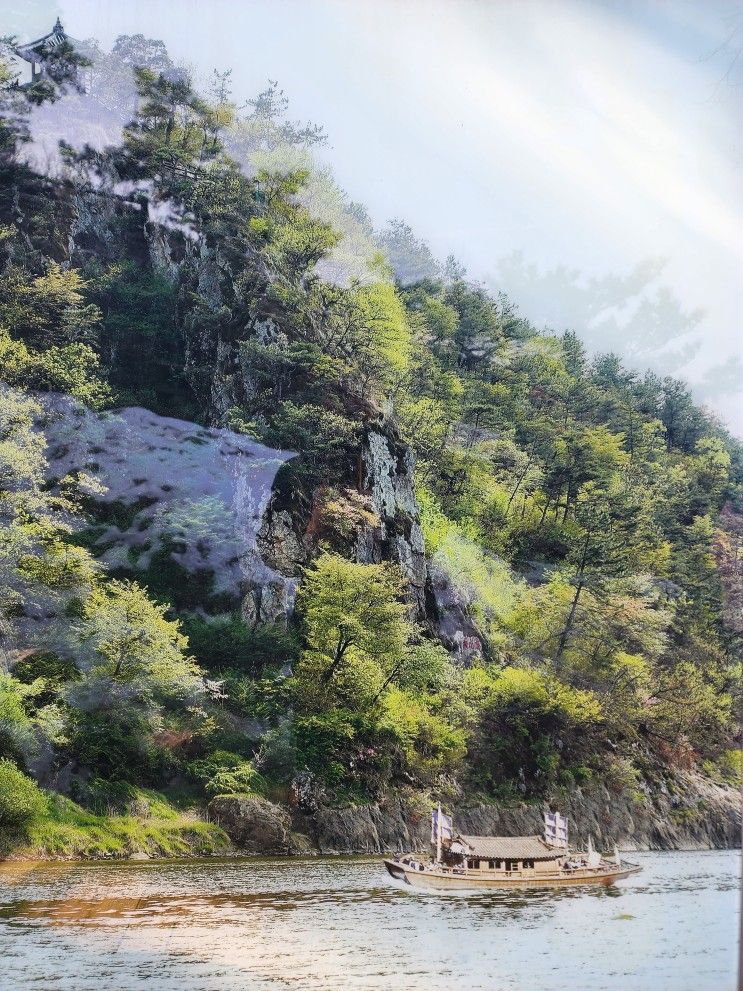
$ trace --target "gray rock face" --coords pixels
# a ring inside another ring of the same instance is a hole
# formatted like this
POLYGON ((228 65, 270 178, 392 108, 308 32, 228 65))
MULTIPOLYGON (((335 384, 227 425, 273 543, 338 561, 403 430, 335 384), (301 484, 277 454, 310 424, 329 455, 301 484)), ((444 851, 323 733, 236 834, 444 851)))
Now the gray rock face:
MULTIPOLYGON (((739 847, 741 840, 741 818, 740 799, 736 790, 719 786, 696 774, 676 775, 671 788, 640 791, 627 791, 615 796, 603 787, 589 790, 575 789, 561 804, 561 812, 570 819, 570 840, 573 845, 585 845, 590 834, 598 848, 609 848, 615 843, 625 849, 651 850, 700 849, 739 847)), ((515 808, 480 805, 460 810, 456 815, 457 829, 478 835, 534 834, 542 832, 545 806, 524 804, 515 808)))
POLYGON ((131 407, 96 415, 63 397, 51 395, 46 397, 49 479, 59 479, 76 470, 87 469, 106 489, 95 497, 103 503, 119 503, 132 509, 129 525, 110 525, 96 538, 103 559, 108 565, 145 569, 157 552, 164 552, 191 574, 206 569, 214 575, 214 589, 238 597, 247 590, 253 618, 274 620, 293 611, 294 582, 266 566, 255 543, 278 468, 293 454, 267 448, 246 437, 221 428, 209 428, 131 407))
POLYGON ((209 814, 227 833, 234 844, 245 852, 260 854, 282 854, 308 852, 309 846, 307 839, 292 832, 290 816, 284 809, 260 797, 236 795, 216 796, 209 804, 209 814))
MULTIPOLYGON (((571 845, 584 846, 591 835, 598 849, 611 849, 614 843, 627 850, 705 849, 739 847, 741 840, 741 814, 739 793, 734 789, 719 786, 698 775, 686 773, 667 782, 665 794, 661 787, 645 793, 626 791, 616 795, 601 787, 588 790, 576 789, 560 800, 560 811, 569 818, 571 845)), ((376 853, 429 849, 430 831, 428 819, 412 816, 400 800, 379 804, 318 809, 310 824, 306 820, 301 828, 312 835, 320 853, 376 853)), ((543 814, 548 805, 521 803, 513 806, 494 804, 464 805, 454 809, 455 828, 463 833, 477 835, 533 835, 543 833, 543 814)))
POLYGON ((263 524, 258 533, 258 546, 264 561, 271 567, 285 575, 297 577, 301 572, 301 568, 309 561, 310 549, 297 533, 292 515, 286 510, 274 509, 270 507, 265 515, 263 524))
POLYGON ((293 613, 296 596, 296 582, 263 566, 261 569, 256 569, 250 587, 244 596, 241 609, 242 616, 249 625, 254 626, 261 624, 285 624, 293 613))
POLYGON ((398 800, 384 805, 352 806, 337 809, 321 808, 316 814, 313 832, 319 853, 376 853, 386 851, 400 851, 418 848, 426 841, 427 823, 415 825, 405 813, 402 803, 398 800))
POLYGON ((77 253, 83 258, 88 250, 105 256, 113 239, 112 222, 115 215, 115 201, 110 197, 85 195, 77 191, 72 198, 73 211, 68 236, 68 250, 70 257, 77 253))
MULTIPOLYGON (((424 543, 414 485, 414 460, 411 450, 392 436, 379 430, 370 430, 362 446, 360 491, 353 486, 335 491, 335 497, 347 506, 350 519, 356 510, 355 533, 346 539, 347 544, 342 551, 362 563, 377 563, 387 559, 398 563, 407 581, 411 602, 418 619, 425 617, 425 590, 427 574, 424 543)), ((313 509, 309 522, 284 508, 270 504, 258 536, 258 545, 263 561, 282 575, 298 576, 311 558, 319 536, 313 528, 315 508, 322 503, 317 490, 313 494, 313 509)), ((254 615, 252 606, 247 602, 248 616, 254 615)))
POLYGON ((462 646, 465 637, 480 640, 482 636, 469 612, 469 606, 451 580, 446 570, 434 561, 429 564, 429 586, 435 606, 434 628, 439 638, 449 650, 458 652, 460 662, 466 660, 466 654, 462 646))
MULTIPOLYGON (((229 410, 255 395, 252 366, 233 338, 223 338, 219 315, 223 311, 229 319, 230 298, 225 286, 234 283, 218 245, 210 244, 181 218, 166 212, 150 186, 116 183, 116 176, 111 179, 118 196, 78 195, 70 243, 81 250, 88 241, 98 249, 111 236, 112 202, 121 210, 137 210, 141 220, 141 249, 152 265, 184 292, 196 292, 215 319, 192 317, 185 321, 185 373, 208 412, 208 423, 222 427, 229 410)), ((418 619, 425 617, 426 560, 414 485, 414 459, 411 449, 395 438, 393 427, 386 425, 369 430, 362 448, 360 478, 352 481, 369 496, 380 526, 361 525, 355 543, 349 550, 361 562, 392 560, 399 564, 408 583, 411 601, 418 619)), ((303 532, 305 520, 292 519, 284 507, 268 507, 258 539, 259 556, 267 565, 263 578, 258 567, 251 570, 251 584, 242 604, 246 620, 255 623, 286 619, 292 612, 296 578, 313 553, 313 541, 303 532)), ((288 341, 277 320, 256 300, 253 314, 241 336, 280 346, 288 341)), ((334 484, 350 480, 332 479, 334 484)))
POLYGON ((417 517, 418 513, 413 486, 414 459, 411 450, 406 447, 399 451, 392 451, 389 438, 378 432, 371 430, 368 435, 363 455, 366 478, 366 486, 371 492, 375 510, 382 519, 393 520, 399 514, 417 517))
POLYGON ((409 584, 411 596, 421 618, 425 612, 426 561, 423 535, 420 525, 419 512, 414 487, 414 457, 411 449, 376 430, 370 430, 362 450, 364 488, 370 493, 374 510, 382 523, 377 538, 379 544, 379 557, 376 557, 376 542, 369 533, 362 534, 359 543, 359 551, 373 559, 388 559, 398 562, 409 584))
POLYGON ((173 241, 172 232, 166 227, 150 223, 147 228, 147 239, 151 258, 154 268, 173 281, 177 280, 183 259, 179 253, 173 251, 173 241))

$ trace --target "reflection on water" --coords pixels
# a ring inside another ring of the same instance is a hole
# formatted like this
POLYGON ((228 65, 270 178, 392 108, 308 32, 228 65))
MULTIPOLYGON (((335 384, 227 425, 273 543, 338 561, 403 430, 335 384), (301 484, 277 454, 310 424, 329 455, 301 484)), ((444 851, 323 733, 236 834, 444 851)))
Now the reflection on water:
POLYGON ((444 895, 414 891, 389 880, 378 859, 257 860, 119 864, 0 864, 0 989, 41 988, 45 991, 278 991, 282 989, 430 989, 534 991, 563 985, 573 991, 723 991, 734 988, 738 900, 738 855, 728 852, 636 855, 645 871, 612 887, 444 895))

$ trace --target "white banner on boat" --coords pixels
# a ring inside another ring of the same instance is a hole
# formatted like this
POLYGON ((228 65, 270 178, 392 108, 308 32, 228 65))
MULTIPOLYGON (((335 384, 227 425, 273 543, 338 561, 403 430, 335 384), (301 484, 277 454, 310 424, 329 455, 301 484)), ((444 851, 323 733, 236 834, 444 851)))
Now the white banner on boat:
POLYGON ((548 812, 544 814, 545 830, 545 841, 552 846, 563 847, 568 848, 568 819, 555 812, 548 812))
POLYGON ((439 825, 438 818, 441 814, 440 835, 442 840, 448 839, 449 840, 453 839, 453 821, 451 817, 442 813, 437 809, 433 809, 431 816, 431 842, 436 844, 439 833, 439 825))
POLYGON ((599 866, 601 862, 601 854, 593 848, 593 843, 592 836, 589 834, 587 853, 587 862, 589 867, 594 868, 599 866))

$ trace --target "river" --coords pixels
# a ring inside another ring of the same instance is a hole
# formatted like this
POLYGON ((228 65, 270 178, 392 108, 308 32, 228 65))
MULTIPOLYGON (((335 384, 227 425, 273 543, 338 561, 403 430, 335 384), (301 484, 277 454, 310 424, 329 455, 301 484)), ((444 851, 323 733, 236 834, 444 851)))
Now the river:
POLYGON ((724 852, 635 854, 644 871, 609 888, 583 888, 515 893, 423 894, 391 881, 377 858, 262 859, 188 862, 0 864, 0 988, 4 991, 246 991, 321 991, 362 989, 488 991, 733 991, 737 951, 739 854, 724 852))

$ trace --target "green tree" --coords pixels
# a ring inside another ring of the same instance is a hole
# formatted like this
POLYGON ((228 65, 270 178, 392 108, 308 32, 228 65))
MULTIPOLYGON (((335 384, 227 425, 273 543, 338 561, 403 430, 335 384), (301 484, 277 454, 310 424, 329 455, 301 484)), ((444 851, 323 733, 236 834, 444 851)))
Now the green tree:
POLYGON ((96 329, 101 317, 99 309, 93 304, 86 301, 85 292, 89 285, 77 269, 62 269, 58 263, 51 262, 44 274, 29 278, 28 274, 17 266, 9 267, 0 278, 0 324, 10 329, 12 335, 21 339, 31 347, 41 349, 73 343, 90 344, 96 338, 96 329))
POLYGON ((299 607, 304 622, 306 648, 297 671, 297 677, 302 689, 298 697, 303 704, 303 690, 312 695, 341 692, 351 708, 368 703, 380 689, 385 677, 400 660, 408 644, 410 629, 406 619, 407 607, 400 600, 402 585, 399 571, 389 564, 356 564, 333 554, 323 553, 306 572, 299 594, 299 607))
POLYGON ((193 691, 198 681, 198 670, 191 658, 186 655, 187 639, 181 632, 178 622, 166 619, 167 608, 153 603, 136 583, 112 581, 103 588, 95 588, 85 604, 82 622, 76 629, 76 636, 92 674, 101 675, 122 683, 139 681, 157 688, 193 691))
POLYGON ((568 688, 555 679, 533 671, 508 667, 481 682, 479 712, 469 748, 470 767, 477 783, 496 793, 502 792, 520 781, 522 789, 542 793, 558 780, 561 773, 581 764, 584 758, 591 753, 590 733, 602 719, 601 705, 591 693, 568 688))

